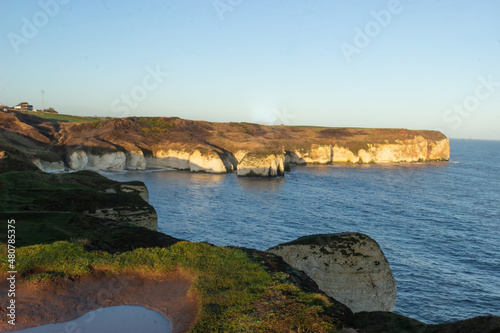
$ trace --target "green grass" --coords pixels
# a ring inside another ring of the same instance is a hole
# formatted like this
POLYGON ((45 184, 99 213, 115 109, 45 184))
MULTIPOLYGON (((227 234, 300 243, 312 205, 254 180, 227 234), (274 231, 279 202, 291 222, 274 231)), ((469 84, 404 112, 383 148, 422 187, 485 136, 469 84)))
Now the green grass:
POLYGON ((90 237, 86 231, 86 226, 82 223, 81 214, 75 213, 59 212, 31 213, 27 212, 25 213, 0 213, 0 225, 3 230, 7 230, 7 220, 12 219, 16 219, 16 243, 20 246, 48 243, 61 240, 67 240, 79 238, 83 238, 90 237))
POLYGON ((175 123, 169 121, 164 118, 160 117, 135 117, 134 119, 139 123, 145 126, 141 130, 142 132, 147 133, 162 133, 167 131, 170 129, 175 127, 175 123))
POLYGON ((78 116, 62 114, 57 114, 40 112, 32 111, 14 111, 17 112, 22 113, 38 117, 50 122, 56 123, 59 122, 86 122, 95 121, 102 118, 98 117, 92 117, 78 116))
MULTIPOLYGON (((166 248, 142 248, 118 254, 110 254, 106 252, 88 251, 81 245, 68 242, 57 242, 47 245, 36 245, 17 249, 17 271, 23 281, 32 282, 50 281, 61 278, 76 278, 86 276, 98 269, 114 273, 133 272, 155 276, 178 270, 188 273, 194 280, 192 288, 200 297, 201 305, 199 320, 192 328, 191 332, 336 332, 335 326, 340 325, 333 316, 329 315, 333 306, 329 300, 321 294, 307 293, 286 281, 286 276, 282 273, 269 274, 260 265, 251 261, 243 251, 224 247, 217 247, 201 243, 181 242, 166 248)), ((6 244, 0 244, 0 254, 6 258, 6 244)), ((0 269, 7 270, 7 262, 1 262, 0 269)))
MULTIPOLYGON (((116 182, 90 171, 83 171, 65 174, 47 174, 35 169, 28 171, 9 171, 0 174, 0 224, 1 230, 7 230, 6 222, 8 218, 16 218, 18 232, 17 245, 22 246, 52 242, 61 240, 74 241, 83 241, 92 249, 102 249, 113 252, 130 250, 142 246, 167 246, 178 241, 172 237, 143 228, 135 227, 123 222, 97 218, 87 215, 86 211, 91 213, 98 209, 117 207, 132 211, 139 210, 149 213, 154 213, 154 208, 142 199, 138 193, 121 191, 121 183, 116 182)), ((129 185, 144 185, 139 182, 128 182, 129 185)))
MULTIPOLYGON (((0 174, 0 211, 68 211, 81 212, 85 210, 90 211, 100 208, 119 206, 127 206, 145 209, 153 209, 146 202, 137 199, 139 194, 120 192, 120 183, 111 180, 91 171, 83 171, 65 174, 52 174, 44 173, 38 170, 31 171, 11 171, 0 174), (118 193, 106 193, 109 188, 118 193)), ((137 181, 127 184, 138 185, 137 181)))

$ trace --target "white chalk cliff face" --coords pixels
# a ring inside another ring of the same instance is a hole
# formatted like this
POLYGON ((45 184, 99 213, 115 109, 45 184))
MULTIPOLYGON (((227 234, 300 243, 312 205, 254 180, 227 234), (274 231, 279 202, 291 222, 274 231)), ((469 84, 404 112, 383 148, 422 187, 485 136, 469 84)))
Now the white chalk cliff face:
POLYGON ((297 164, 328 164, 332 163, 333 159, 333 151, 331 146, 326 146, 312 145, 309 149, 291 150, 288 154, 290 157, 290 163, 297 164))
POLYGON ((62 160, 58 161, 51 162, 43 160, 37 157, 33 157, 32 160, 33 164, 39 168, 41 170, 48 173, 60 173, 65 171, 65 167, 63 162, 62 160))
POLYGON ((89 169, 93 170, 116 171, 121 171, 125 169, 127 158, 125 153, 120 151, 105 153, 101 155, 96 155, 86 152, 82 150, 76 150, 68 155, 68 161, 69 167, 73 170, 82 170, 89 169))
POLYGON ((388 262, 378 244, 368 236, 358 233, 345 233, 341 234, 315 235, 300 238, 294 241, 276 246, 267 251, 282 257, 285 262, 295 268, 303 271, 317 283, 319 288, 328 295, 348 306, 353 312, 370 311, 392 311, 396 301, 397 294, 396 283, 388 262))
POLYGON ((87 154, 85 151, 81 150, 77 150, 75 151, 74 151, 68 155, 68 161, 69 167, 73 170, 83 170, 87 168, 88 163, 88 159, 87 154))
POLYGON ((189 170, 193 172, 224 173, 231 171, 232 165, 228 157, 221 155, 214 151, 206 149, 196 149, 192 152, 182 149, 178 150, 174 149, 160 150, 154 151, 152 156, 145 157, 146 167, 153 168, 168 168, 182 170, 189 170))
POLYGON ((259 154, 247 153, 238 165, 237 172, 237 176, 250 176, 273 177, 280 175, 284 175, 285 169, 285 154, 277 154, 263 155, 259 154))
POLYGON ((88 166, 92 169, 114 171, 121 171, 125 169, 126 161, 126 153, 120 151, 116 152, 106 153, 102 155, 87 154, 88 158, 88 166))
POLYGON ((126 155, 126 169, 129 170, 145 170, 146 168, 147 163, 142 151, 138 150, 140 151, 127 152, 126 155))
POLYGON ((189 159, 192 153, 184 149, 180 150, 171 149, 165 150, 160 149, 153 152, 152 156, 146 156, 146 166, 152 168, 169 168, 181 170, 189 170, 189 159))
POLYGON ((203 150, 203 152, 197 149, 189 156, 189 170, 193 172, 201 172, 199 171, 210 173, 227 173, 226 165, 221 157, 214 151, 203 150))
MULTIPOLYGON (((232 170, 232 164, 230 160, 230 156, 220 156, 217 152, 205 149, 196 149, 192 152, 185 150, 179 150, 169 149, 155 151, 152 156, 145 157, 142 152, 129 152, 125 153, 120 151, 107 153, 100 155, 96 155, 80 150, 76 150, 69 154, 67 159, 70 169, 75 170, 94 169, 108 171, 135 170, 144 170, 147 168, 169 168, 183 170, 189 170, 193 172, 224 173, 232 170)), ((40 168, 42 163, 38 163, 40 168)))
POLYGON ((445 139, 438 141, 433 141, 427 140, 421 136, 416 136, 415 138, 394 143, 379 144, 379 143, 372 144, 368 143, 366 149, 360 149, 357 151, 353 151, 343 146, 324 146, 312 145, 310 149, 290 150, 290 162, 294 164, 320 164, 343 163, 388 163, 413 162, 439 160, 449 160, 449 140, 445 139))
MULTIPOLYGON (((446 138, 439 141, 428 140, 418 134, 415 138, 388 143, 373 143, 361 144, 360 148, 355 149, 337 145, 322 145, 312 144, 310 148, 292 149, 284 153, 258 153, 246 150, 238 150, 233 153, 228 151, 217 151, 204 148, 197 148, 193 150, 183 149, 167 149, 155 148, 150 155, 145 156, 141 150, 108 152, 100 155, 95 155, 81 150, 75 150, 68 155, 66 160, 70 169, 75 170, 93 169, 109 171, 134 170, 144 170, 148 168, 168 168, 195 172, 222 173, 237 171, 237 176, 250 176, 273 177, 283 175, 289 164, 321 164, 344 163, 389 163, 449 160, 449 140, 446 138)), ((59 170, 63 169, 61 162, 47 162, 35 158, 34 162, 41 170, 59 170)))

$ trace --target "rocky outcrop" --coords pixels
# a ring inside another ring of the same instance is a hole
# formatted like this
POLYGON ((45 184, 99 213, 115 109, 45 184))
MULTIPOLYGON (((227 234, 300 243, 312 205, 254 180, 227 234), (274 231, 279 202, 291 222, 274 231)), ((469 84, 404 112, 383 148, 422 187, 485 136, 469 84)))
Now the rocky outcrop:
POLYGON ((158 220, 157 215, 155 210, 149 209, 140 209, 135 207, 125 206, 115 206, 108 208, 101 208, 97 209, 93 212, 85 211, 84 214, 87 215, 103 219, 108 219, 118 221, 122 223, 126 223, 132 225, 146 228, 154 231, 158 231, 158 220))
POLYGON ((72 152, 68 155, 68 163, 69 167, 73 170, 83 170, 87 168, 88 163, 88 159, 87 154, 85 151, 81 150, 77 150, 72 152))
POLYGON ((125 169, 127 158, 125 153, 121 151, 111 152, 100 154, 100 155, 89 153, 83 150, 79 149, 74 151, 69 154, 67 158, 70 169, 75 170, 84 170, 88 169, 92 170, 115 171, 121 171, 125 169))
POLYGON ((170 149, 162 150, 164 149, 159 149, 152 152, 152 156, 146 156, 146 166, 152 168, 169 168, 181 170, 189 170, 189 160, 191 153, 190 151, 182 149, 170 149))
POLYGON ((52 173, 60 173, 65 171, 66 169, 64 164, 62 160, 51 162, 43 160, 37 157, 35 157, 30 161, 41 170, 45 172, 52 173))
POLYGON ((392 311, 396 301, 397 294, 396 283, 388 262, 378 244, 368 236, 358 233, 343 233, 339 234, 317 235, 303 237, 291 242, 278 245, 266 251, 281 256, 286 263, 295 268, 303 271, 315 281, 323 292, 348 306, 353 312, 370 311, 392 311))
POLYGON ((391 332, 422 333, 495 333, 500 332, 500 317, 491 315, 487 316, 480 316, 455 322, 439 324, 426 324, 417 320, 391 312, 363 312, 354 314, 353 320, 355 329, 348 329, 344 332, 361 332, 368 333, 391 332))
POLYGON ((309 148, 297 150, 291 150, 287 153, 290 157, 290 163, 295 164, 320 164, 343 163, 386 163, 417 162, 443 160, 449 160, 449 140, 445 138, 439 141, 429 140, 421 136, 415 136, 414 138, 405 140, 398 140, 394 143, 369 143, 353 145, 345 144, 330 146, 323 146, 313 145, 309 148))
POLYGON ((331 146, 324 146, 312 145, 309 149, 292 150, 287 153, 290 157, 290 163, 295 164, 331 164, 333 159, 333 152, 331 146))
POLYGON ((149 203, 149 193, 147 188, 145 184, 141 183, 142 184, 121 183, 120 186, 120 190, 121 192, 130 193, 136 193, 145 201, 149 203))
POLYGON ((121 223, 125 223, 136 226, 144 227, 151 230, 158 231, 158 220, 156 211, 151 206, 147 204, 149 201, 149 193, 145 183, 134 181, 133 182, 121 183, 111 183, 111 186, 103 190, 106 193, 133 193, 139 195, 146 204, 140 203, 140 199, 128 205, 120 205, 119 201, 115 203, 112 207, 103 207, 99 206, 91 211, 84 211, 85 215, 91 216, 103 219, 115 220, 121 223))
POLYGON ((228 173, 227 166, 232 164, 228 161, 224 162, 222 157, 214 151, 205 149, 198 148, 190 155, 189 160, 189 170, 193 172, 221 173, 228 173))
POLYGON ((126 161, 126 157, 125 153, 121 151, 106 153, 100 155, 88 154, 88 166, 90 169, 94 169, 108 171, 121 171, 125 169, 126 161))
POLYGON ((238 165, 237 174, 239 176, 250 176, 271 177, 280 176, 284 175, 285 169, 285 158, 284 154, 265 154, 247 153, 238 165))
POLYGON ((8 145, 22 146, 27 158, 39 157, 38 167, 42 169, 60 169, 60 164, 48 165, 42 161, 55 162, 53 158, 47 158, 47 154, 54 154, 71 170, 89 169, 110 171, 133 170, 143 170, 147 168, 169 168, 197 172, 220 173, 236 171, 239 176, 257 176, 272 177, 281 175, 288 170, 288 164, 376 163, 389 163, 435 161, 447 161, 450 155, 448 139, 442 133, 435 131, 399 129, 335 128, 301 126, 269 126, 245 123, 218 123, 188 120, 172 117, 140 117, 99 119, 77 123, 50 123, 28 115, 0 112, 0 135, 8 145))
POLYGON ((332 148, 333 153, 332 162, 337 163, 358 163, 360 158, 349 149, 344 147, 340 147, 336 145, 332 148))
POLYGON ((139 150, 140 151, 130 151, 126 153, 126 169, 129 170, 145 170, 147 165, 146 159, 145 158, 143 152, 139 150))
POLYGON ((232 165, 229 159, 229 157, 215 151, 199 147, 192 151, 185 149, 166 149, 168 150, 159 149, 153 152, 152 155, 145 158, 145 163, 147 168, 167 168, 181 170, 189 170, 193 172, 224 173, 231 171, 232 165))
POLYGON ((373 162, 378 163, 413 162, 439 160, 449 160, 449 142, 447 138, 436 142, 430 142, 421 136, 417 136, 412 139, 391 144, 367 144, 368 148, 359 150, 357 156, 359 158, 353 160, 354 163, 369 163, 373 162))
MULTIPOLYGON (((72 152, 67 156, 68 165, 71 170, 98 170, 109 171, 136 170, 144 170, 147 168, 166 168, 182 170, 189 170, 193 172, 224 173, 232 171, 231 155, 227 154, 219 153, 215 151, 202 148, 198 148, 191 152, 183 149, 177 150, 172 149, 155 151, 152 155, 145 157, 142 151, 128 152, 125 153, 120 151, 104 153, 99 155, 87 152, 80 149, 72 152)), ((36 165, 44 171, 49 167, 47 163, 39 162, 36 165)), ((61 161, 56 164, 64 169, 64 165, 61 161)))
MULTIPOLYGON (((238 176, 256 176, 271 177, 283 175, 289 164, 300 164, 304 165, 342 163, 390 163, 447 160, 449 156, 449 142, 447 138, 437 141, 428 140, 420 135, 410 139, 393 143, 368 143, 356 146, 322 145, 313 144, 308 148, 294 149, 288 150, 285 154, 279 153, 267 153, 239 150, 234 153, 225 150, 221 152, 204 148, 198 147, 193 150, 185 149, 160 149, 153 151, 151 155, 145 157, 142 151, 124 152, 109 152, 98 155, 86 152, 80 149, 70 153, 67 158, 70 169, 75 170, 93 169, 109 171, 134 170, 144 170, 148 168, 168 168, 182 170, 189 170, 193 172, 225 173, 237 170, 238 176)), ((50 168, 50 166, 39 163, 34 163, 43 170, 50 168)))

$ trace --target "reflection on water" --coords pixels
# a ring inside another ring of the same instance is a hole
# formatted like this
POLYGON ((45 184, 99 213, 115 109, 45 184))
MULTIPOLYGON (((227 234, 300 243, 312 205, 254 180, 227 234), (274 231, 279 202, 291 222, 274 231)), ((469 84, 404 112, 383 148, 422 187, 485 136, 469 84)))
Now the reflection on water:
POLYGON ((285 177, 267 178, 245 178, 237 177, 237 184, 241 186, 243 189, 251 191, 261 191, 272 192, 277 190, 284 185, 285 181, 285 177))
POLYGON ((309 234, 354 231, 366 233, 376 239, 389 260, 398 284, 398 298, 395 311, 431 323, 463 319, 492 312, 497 315, 500 308, 500 292, 496 286, 500 285, 500 250, 498 245, 500 212, 500 142, 452 140, 452 162, 367 164, 337 164, 326 166, 294 166, 285 177, 270 179, 240 178, 233 173, 226 175, 194 174, 187 172, 141 172, 115 175, 110 178, 122 181, 136 179, 145 182, 150 192, 150 202, 158 212, 160 231, 178 238, 196 241, 205 241, 218 245, 237 245, 264 250, 272 246, 309 234))
POLYGON ((145 332, 154 333, 166 333, 170 332, 170 322, 159 313, 140 306, 131 306, 126 305, 122 306, 117 306, 98 309, 90 312, 72 321, 54 324, 50 324, 18 331, 16 332, 31 333, 77 332, 84 333, 107 333, 111 332, 130 333, 141 333, 145 332))

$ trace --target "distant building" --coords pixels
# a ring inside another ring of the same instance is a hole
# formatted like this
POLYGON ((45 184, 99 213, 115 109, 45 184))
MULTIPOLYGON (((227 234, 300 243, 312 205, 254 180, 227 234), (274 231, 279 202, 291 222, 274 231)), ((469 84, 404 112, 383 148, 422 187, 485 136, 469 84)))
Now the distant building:
POLYGON ((28 104, 28 102, 22 102, 15 106, 14 105, 14 110, 29 111, 33 111, 33 106, 28 104))
POLYGON ((14 111, 29 111, 40 112, 58 114, 58 112, 51 107, 47 109, 41 110, 34 109, 32 105, 28 104, 28 102, 22 102, 17 105, 12 108, 13 107, 6 107, 2 105, 0 105, 0 111, 3 106, 3 111, 9 112, 14 111))

